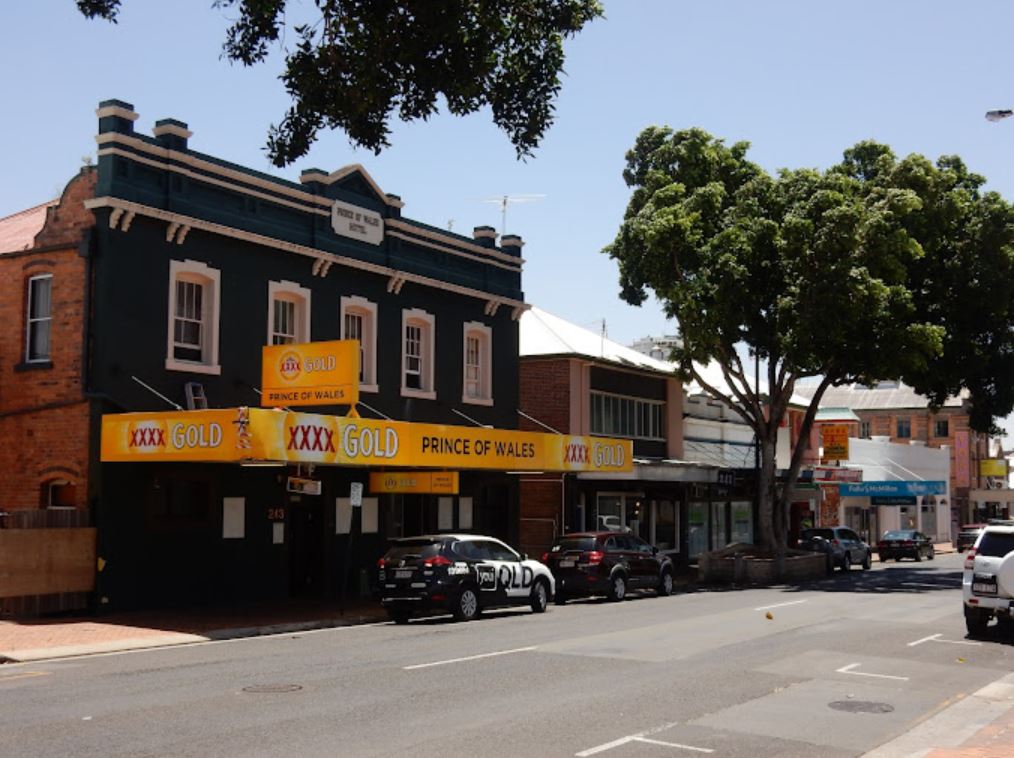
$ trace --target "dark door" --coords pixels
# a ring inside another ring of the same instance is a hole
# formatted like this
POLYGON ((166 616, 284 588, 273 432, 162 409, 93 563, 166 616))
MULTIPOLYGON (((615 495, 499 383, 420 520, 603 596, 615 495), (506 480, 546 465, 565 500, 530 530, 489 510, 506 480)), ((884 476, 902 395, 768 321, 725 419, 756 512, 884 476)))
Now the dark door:
POLYGON ((323 569, 323 550, 324 528, 320 505, 315 503, 298 503, 289 508, 290 526, 289 563, 290 595, 294 597, 318 597, 324 593, 323 569))

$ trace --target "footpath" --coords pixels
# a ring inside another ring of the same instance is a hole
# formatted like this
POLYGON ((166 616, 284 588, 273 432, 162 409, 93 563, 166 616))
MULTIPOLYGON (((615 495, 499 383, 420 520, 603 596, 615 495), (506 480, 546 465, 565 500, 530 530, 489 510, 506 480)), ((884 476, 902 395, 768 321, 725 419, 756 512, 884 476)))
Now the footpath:
MULTIPOLYGON (((0 619, 0 664, 29 662, 259 636, 381 622, 388 618, 378 602, 355 600, 341 607, 336 603, 288 602, 283 604, 116 613, 75 618, 53 618, 10 620, 0 619)), ((1014 674, 1009 675, 942 709, 896 739, 867 754, 862 758, 1014 758, 1014 674)), ((936 545, 938 553, 955 552, 949 544, 936 545)))

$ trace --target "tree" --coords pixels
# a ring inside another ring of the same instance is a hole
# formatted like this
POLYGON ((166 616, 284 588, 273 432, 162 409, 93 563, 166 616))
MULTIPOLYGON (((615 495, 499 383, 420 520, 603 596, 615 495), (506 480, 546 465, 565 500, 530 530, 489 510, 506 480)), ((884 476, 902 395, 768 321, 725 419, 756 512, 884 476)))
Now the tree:
MULTIPOLYGON (((774 177, 746 159, 748 143, 729 145, 699 129, 680 131, 654 127, 642 131, 628 155, 624 177, 633 192, 616 239, 604 251, 618 261, 622 298, 639 305, 651 289, 677 324, 682 346, 672 352, 681 373, 738 411, 754 431, 761 451, 759 529, 762 546, 780 555, 786 548, 789 502, 818 404, 828 386, 927 374, 934 361, 941 359, 946 331, 943 319, 931 320, 917 302, 934 270, 920 235, 933 228, 932 217, 953 200, 933 193, 960 194, 968 204, 979 202, 956 181, 937 176, 952 169, 948 161, 935 168, 918 155, 898 162, 887 147, 865 142, 845 152, 843 163, 823 172, 808 169, 784 170, 774 177), (819 383, 807 409, 784 487, 776 487, 776 438, 798 380, 817 376, 819 383), (766 387, 756 387, 736 348, 745 346, 766 363, 766 387), (701 368, 714 360, 721 366, 727 388, 709 383, 701 368), (917 182, 919 175, 935 180, 917 182)), ((990 239, 957 218, 950 239, 966 246, 971 257, 990 239)))
MULTIPOLYGON (((294 25, 295 49, 285 51, 285 69, 280 77, 293 102, 278 126, 270 126, 267 149, 270 160, 281 168, 306 154, 321 129, 343 129, 354 145, 378 152, 389 145, 389 118, 394 111, 404 121, 428 118, 438 111, 438 97, 443 95, 449 112, 460 117, 490 106, 494 123, 507 134, 520 159, 531 155, 552 123, 564 60, 563 40, 603 13, 599 0, 314 0, 321 16, 317 22, 294 25)), ((237 8, 239 17, 228 30, 222 53, 228 60, 250 66, 263 61, 286 27, 286 0, 215 0, 214 8, 237 8)), ((76 0, 79 10, 88 18, 98 17, 116 23, 121 0, 76 0)))

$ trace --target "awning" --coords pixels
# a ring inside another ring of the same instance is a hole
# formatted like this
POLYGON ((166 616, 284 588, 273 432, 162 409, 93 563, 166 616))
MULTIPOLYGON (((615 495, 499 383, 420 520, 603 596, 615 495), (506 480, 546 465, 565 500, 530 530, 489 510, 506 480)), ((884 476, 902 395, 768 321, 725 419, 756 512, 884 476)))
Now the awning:
POLYGON ((499 429, 391 421, 291 412, 280 409, 242 408, 103 415, 102 424, 101 462, 273 462, 352 466, 392 466, 449 469, 475 469, 525 471, 628 472, 633 470, 632 441, 612 438, 564 435, 499 429))

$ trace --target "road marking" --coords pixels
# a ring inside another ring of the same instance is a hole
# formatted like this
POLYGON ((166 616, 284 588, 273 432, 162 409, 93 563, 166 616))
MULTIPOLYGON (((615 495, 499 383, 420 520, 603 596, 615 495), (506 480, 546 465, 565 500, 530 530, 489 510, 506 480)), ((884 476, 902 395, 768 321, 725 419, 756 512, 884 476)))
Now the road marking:
POLYGON ((19 679, 43 676, 48 676, 52 672, 42 671, 29 671, 13 675, 0 677, 0 682, 4 682, 19 679))
POLYGON ((414 670, 444 665, 506 655, 537 650, 536 646, 525 647, 476 655, 432 662, 403 667, 403 670, 414 670))
POLYGON ((905 677, 853 671, 857 667, 861 665, 860 663, 853 663, 836 670, 837 673, 856 675, 870 677, 904 681, 908 681, 910 677, 905 677))
POLYGON ((773 609, 783 607, 804 603, 809 601, 807 599, 792 601, 771 605, 754 608, 755 611, 760 611, 773 609))
POLYGON ((900 584, 904 586, 924 587, 934 589, 960 589, 960 585, 941 583, 910 582, 909 582, 901 582, 900 584))
POLYGON ((632 737, 625 737, 579 752, 575 754, 576 758, 585 758, 632 742, 636 738, 632 737))
POLYGON ((706 753, 714 753, 713 749, 697 747, 678 743, 674 743, 640 737, 635 737, 631 739, 634 741, 657 745, 670 747, 672 748, 697 752, 706 753))
POLYGON ((961 641, 940 639, 941 634, 935 634, 907 644, 907 646, 912 647, 928 642, 936 642, 950 644, 954 644, 976 646, 982 646, 981 642, 961 641))

